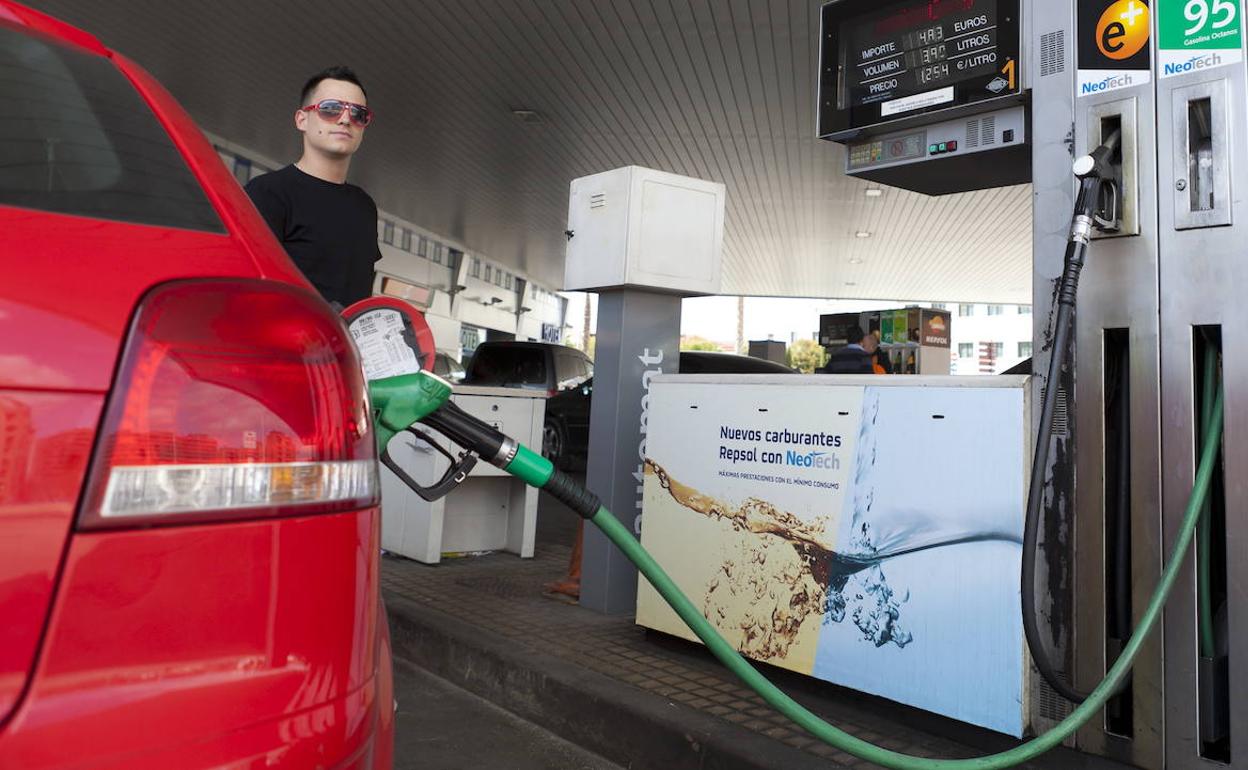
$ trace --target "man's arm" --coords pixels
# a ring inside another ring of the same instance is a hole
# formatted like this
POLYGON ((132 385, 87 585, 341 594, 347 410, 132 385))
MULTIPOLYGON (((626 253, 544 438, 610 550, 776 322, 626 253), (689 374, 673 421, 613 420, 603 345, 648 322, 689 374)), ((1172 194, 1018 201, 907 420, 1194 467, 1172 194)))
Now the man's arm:
POLYGON ((262 177, 258 177, 248 182, 244 189, 279 241, 283 240, 286 229, 287 208, 283 200, 270 189, 268 185, 257 184, 262 177))

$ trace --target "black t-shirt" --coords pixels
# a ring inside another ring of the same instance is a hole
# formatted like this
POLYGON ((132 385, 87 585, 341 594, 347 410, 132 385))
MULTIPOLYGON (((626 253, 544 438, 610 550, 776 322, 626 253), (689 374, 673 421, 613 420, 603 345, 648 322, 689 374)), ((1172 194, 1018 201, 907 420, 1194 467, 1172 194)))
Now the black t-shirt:
POLYGON ((372 295, 374 263, 382 257, 377 242, 377 208, 371 197, 356 185, 329 182, 305 173, 292 164, 277 171, 257 177, 246 185, 246 191, 296 265, 327 301, 340 303, 344 307, 372 295))

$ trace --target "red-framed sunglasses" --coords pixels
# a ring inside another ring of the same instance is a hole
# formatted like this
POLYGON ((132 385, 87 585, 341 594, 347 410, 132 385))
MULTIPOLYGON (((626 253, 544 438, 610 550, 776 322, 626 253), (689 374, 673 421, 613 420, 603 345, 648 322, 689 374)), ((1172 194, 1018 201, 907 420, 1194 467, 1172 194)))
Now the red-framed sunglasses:
POLYGON ((336 122, 345 110, 349 110, 349 118, 351 122, 361 127, 366 127, 371 123, 376 113, 366 106, 335 99, 324 99, 316 103, 300 108, 304 111, 316 111, 323 121, 336 122))

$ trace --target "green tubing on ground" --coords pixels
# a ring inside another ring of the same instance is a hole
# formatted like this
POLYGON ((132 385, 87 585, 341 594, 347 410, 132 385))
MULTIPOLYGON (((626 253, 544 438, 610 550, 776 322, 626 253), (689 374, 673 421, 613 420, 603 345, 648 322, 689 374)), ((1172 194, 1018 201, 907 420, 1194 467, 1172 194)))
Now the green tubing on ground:
POLYGON ((545 486, 555 471, 550 461, 521 444, 516 456, 504 470, 530 485, 539 489, 545 486))
MULTIPOLYGON (((1211 571, 1211 500, 1206 496, 1202 509, 1197 538, 1198 612, 1200 655, 1211 660, 1216 654, 1214 619, 1214 610, 1212 602, 1211 571)), ((1212 410, 1217 386, 1217 349, 1206 340, 1202 395, 1200 407, 1201 419, 1201 440, 1211 431, 1212 410)))
POLYGON ((635 538, 606 508, 600 508, 592 521, 628 557, 713 654, 768 703, 798 725, 827 744, 858 757, 895 770, 977 770, 1012 767, 1052 750, 1097 713, 1127 674, 1143 642, 1155 626, 1189 549, 1207 496, 1222 435, 1223 395, 1219 388, 1208 422, 1210 429, 1205 431, 1199 467, 1177 540, 1160 581, 1138 625, 1106 677, 1071 714, 1051 730, 1005 752, 977 758, 952 760, 930 759, 903 754, 873 745, 830 725, 786 695, 750 665, 711 625, 635 538))

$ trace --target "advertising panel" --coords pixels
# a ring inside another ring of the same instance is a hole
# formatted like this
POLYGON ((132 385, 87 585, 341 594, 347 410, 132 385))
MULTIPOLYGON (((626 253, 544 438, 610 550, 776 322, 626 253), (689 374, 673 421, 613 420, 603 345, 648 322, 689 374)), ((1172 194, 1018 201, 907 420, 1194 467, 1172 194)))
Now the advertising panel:
MULTIPOLYGON (((1019 602, 1019 576, 1028 450, 1025 396, 1021 378, 1014 387, 712 384, 657 380, 653 385, 644 481, 643 543, 730 642, 747 657, 1019 737, 1025 728, 1025 656, 1019 602)), ((639 586, 637 623, 692 640, 692 634, 645 581, 639 586)))
MULTIPOLYGON (((892 341, 899 343, 911 341, 910 336, 910 312, 905 309, 901 309, 892 313, 892 341)), ((915 315, 915 327, 919 326, 919 316, 915 315)))
POLYGON ((921 332, 921 344, 928 347, 949 348, 951 336, 951 314, 946 311, 925 309, 922 313, 921 332))
POLYGON ((862 329, 862 318, 860 313, 839 313, 820 315, 819 343, 826 347, 835 348, 847 345, 850 329, 862 329))
POLYGON ((1149 83, 1151 78, 1150 11, 1148 0, 1079 0, 1078 9, 1077 49, 1078 63, 1077 96, 1085 97, 1149 83))
POLYGON ((1162 79, 1236 64, 1242 61, 1242 5, 1240 0, 1160 0, 1157 5, 1158 19, 1158 65, 1162 79))

